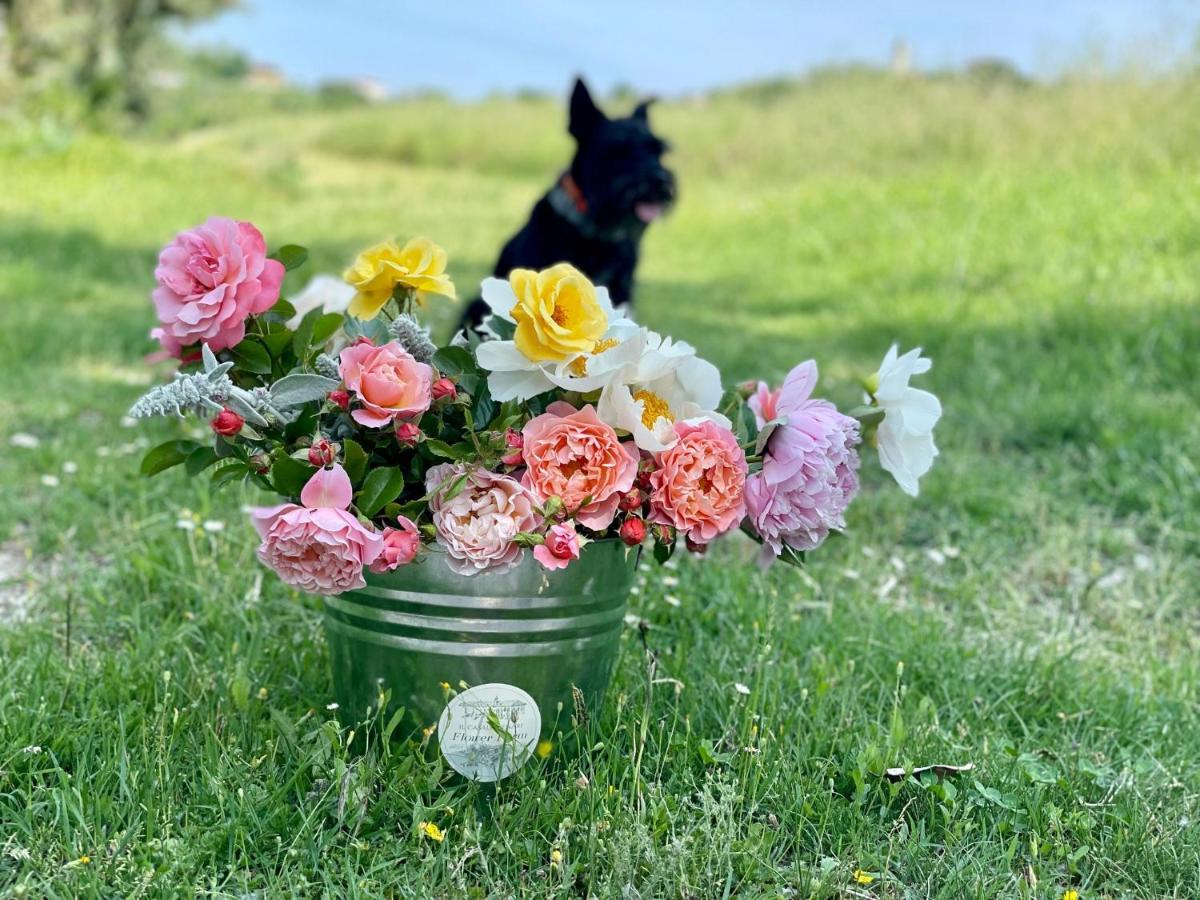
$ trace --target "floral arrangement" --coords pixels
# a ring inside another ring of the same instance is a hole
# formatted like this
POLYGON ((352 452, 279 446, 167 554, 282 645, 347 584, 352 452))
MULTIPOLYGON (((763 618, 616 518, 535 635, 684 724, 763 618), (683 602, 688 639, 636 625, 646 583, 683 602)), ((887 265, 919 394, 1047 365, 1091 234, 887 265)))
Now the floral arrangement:
POLYGON ((618 539, 632 546, 649 542, 660 562, 671 556, 679 539, 696 554, 722 535, 739 528, 762 545, 762 562, 797 562, 845 524, 845 511, 858 492, 859 449, 867 442, 877 445, 882 466, 912 496, 937 452, 931 432, 942 411, 936 396, 908 384, 931 365, 916 349, 899 356, 894 346, 866 385, 865 404, 847 414, 813 395, 819 375, 814 361, 800 362, 777 390, 758 382, 724 392, 719 372, 690 346, 639 326, 612 306, 607 293, 567 263, 483 281, 482 296, 492 311, 482 334, 461 333, 447 346, 437 347, 414 315, 430 296, 455 297, 443 250, 428 239, 381 243, 362 252, 345 273, 345 294, 332 290, 328 304, 306 296, 301 312, 280 293, 285 271, 305 262, 305 249, 288 244, 269 256, 262 234, 250 223, 215 217, 175 238, 160 254, 153 299, 160 325, 150 333, 181 366, 171 382, 151 389, 130 410, 134 417, 194 414, 210 421, 211 441, 171 440, 148 451, 141 467, 148 476, 180 464, 194 477, 210 469, 213 483, 248 482, 288 499, 281 505, 254 509, 251 517, 262 539, 257 555, 287 583, 313 593, 334 594, 364 586, 364 570, 387 573, 434 551, 463 576, 503 571, 528 552, 550 571, 570 566, 590 540, 618 539))

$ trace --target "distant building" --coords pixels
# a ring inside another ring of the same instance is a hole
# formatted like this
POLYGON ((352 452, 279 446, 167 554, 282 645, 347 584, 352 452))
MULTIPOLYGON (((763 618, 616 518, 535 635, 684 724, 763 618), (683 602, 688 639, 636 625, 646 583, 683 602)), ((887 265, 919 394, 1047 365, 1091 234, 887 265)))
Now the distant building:
POLYGON ((287 81, 283 73, 271 65, 259 63, 254 63, 250 67, 245 77, 245 83, 248 87, 268 91, 275 91, 286 87, 287 81))
POLYGON ((890 69, 893 75, 904 78, 912 73, 912 53, 911 48, 907 41, 902 38, 898 38, 893 42, 891 56, 890 69))

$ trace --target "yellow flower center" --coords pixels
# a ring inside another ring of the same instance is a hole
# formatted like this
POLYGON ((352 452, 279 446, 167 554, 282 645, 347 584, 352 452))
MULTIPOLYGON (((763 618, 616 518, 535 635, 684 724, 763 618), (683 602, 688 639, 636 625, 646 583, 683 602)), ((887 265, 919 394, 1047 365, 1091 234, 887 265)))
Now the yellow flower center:
MULTIPOLYGON (((590 357, 584 356, 580 356, 571 362, 568 368, 572 375, 581 378, 587 376, 587 364, 590 357)), ((616 346, 621 342, 617 339, 611 338, 606 338, 597 342, 591 353, 594 356, 604 352, 616 346)))
POLYGON ((633 400, 643 402, 642 422, 647 429, 652 429, 659 419, 665 419, 669 422, 674 422, 674 418, 667 403, 663 398, 649 390, 643 389, 633 393, 633 400))

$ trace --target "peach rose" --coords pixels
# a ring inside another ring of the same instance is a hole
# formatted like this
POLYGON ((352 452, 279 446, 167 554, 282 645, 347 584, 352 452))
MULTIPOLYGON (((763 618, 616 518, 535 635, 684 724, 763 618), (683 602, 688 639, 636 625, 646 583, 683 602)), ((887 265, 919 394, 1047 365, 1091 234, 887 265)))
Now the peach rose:
POLYGON ((396 341, 376 347, 364 338, 341 351, 339 359, 339 372, 347 388, 359 398, 363 407, 354 409, 351 414, 355 422, 368 427, 384 427, 397 418, 411 418, 427 410, 431 404, 433 371, 429 365, 419 362, 396 341))
POLYGON ((398 528, 385 527, 381 534, 383 545, 381 553, 370 567, 371 571, 377 573, 385 573, 412 562, 420 548, 420 534, 416 525, 413 521, 403 516, 397 516, 398 528))
POLYGON ((527 468, 522 482, 541 504, 556 495, 561 498, 568 513, 589 529, 601 532, 611 524, 622 495, 632 487, 637 474, 638 454, 631 443, 622 444, 613 428, 599 419, 594 408, 590 405, 578 410, 563 401, 549 405, 546 413, 531 420, 523 429, 523 456, 527 468))
POLYGON ((744 454, 732 432, 711 421, 703 420, 693 423, 681 422, 674 425, 678 440, 671 448, 654 456, 658 468, 651 474, 651 522, 674 526, 697 544, 705 544, 737 525, 745 515, 744 489, 748 467, 744 454))
POLYGON ((468 576, 490 571, 503 571, 518 563, 523 548, 515 542, 518 533, 535 530, 542 522, 535 509, 533 497, 516 479, 461 463, 443 464, 430 468, 426 474, 426 486, 433 523, 437 531, 438 541, 447 551, 447 564, 457 573, 468 576), (457 492, 442 487, 446 483, 457 484, 457 492))
POLYGON ((583 542, 575 530, 573 522, 553 525, 546 533, 544 543, 535 547, 533 553, 536 560, 549 570, 558 570, 566 567, 574 560, 579 558, 583 542))

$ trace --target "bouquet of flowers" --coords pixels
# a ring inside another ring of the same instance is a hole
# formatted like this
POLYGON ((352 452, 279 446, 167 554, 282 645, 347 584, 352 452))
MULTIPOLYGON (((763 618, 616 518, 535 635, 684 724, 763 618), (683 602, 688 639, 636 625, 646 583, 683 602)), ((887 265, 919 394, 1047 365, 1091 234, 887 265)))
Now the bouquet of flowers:
POLYGON ((937 453, 931 432, 942 411, 936 396, 909 386, 910 377, 931 367, 920 351, 888 352, 879 371, 866 381, 864 405, 847 413, 814 396, 818 368, 812 360, 798 364, 776 390, 761 382, 724 391, 719 371, 687 344, 643 328, 611 305, 607 292, 567 263, 483 281, 481 294, 492 312, 481 333, 460 333, 438 348, 415 315, 430 296, 455 297, 443 249, 425 238, 379 244, 362 252, 345 273, 346 287, 294 304, 280 296, 284 272, 304 263, 306 250, 287 244, 269 256, 261 232, 249 223, 213 218, 175 238, 160 254, 153 299, 160 325, 151 333, 181 365, 172 382, 151 389, 129 411, 133 417, 193 414, 210 420, 211 441, 175 439, 150 449, 141 465, 148 476, 180 464, 194 477, 210 469, 213 484, 250 482, 288 501, 252 511, 261 560, 290 585, 314 593, 335 594, 364 586, 364 570, 387 573, 431 552, 463 576, 504 571, 528 552, 548 570, 567 568, 590 541, 650 542, 659 562, 671 556, 680 537, 692 553, 737 527, 762 545, 762 562, 798 562, 844 524, 845 511, 858 492, 859 447, 875 443, 881 463, 912 496, 937 453))

